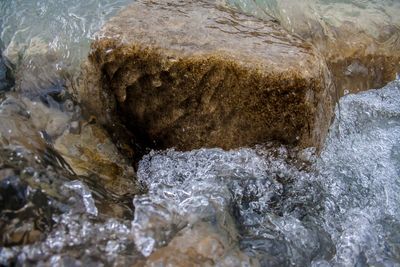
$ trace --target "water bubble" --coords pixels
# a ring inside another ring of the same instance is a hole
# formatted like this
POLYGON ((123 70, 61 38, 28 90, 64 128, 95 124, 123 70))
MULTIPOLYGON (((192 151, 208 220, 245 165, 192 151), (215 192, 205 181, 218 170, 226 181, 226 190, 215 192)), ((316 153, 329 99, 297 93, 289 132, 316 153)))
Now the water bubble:
POLYGON ((73 190, 79 194, 82 198, 82 199, 86 212, 97 217, 98 211, 96 207, 90 191, 89 190, 86 185, 81 182, 76 180, 77 181, 72 181, 64 184, 65 187, 73 190))

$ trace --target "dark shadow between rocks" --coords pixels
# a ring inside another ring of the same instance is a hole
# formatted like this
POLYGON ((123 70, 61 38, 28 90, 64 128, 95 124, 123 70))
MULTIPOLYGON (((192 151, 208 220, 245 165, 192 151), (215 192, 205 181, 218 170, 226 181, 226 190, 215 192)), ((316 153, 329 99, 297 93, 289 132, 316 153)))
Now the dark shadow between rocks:
POLYGON ((13 74, 12 73, 12 66, 10 62, 2 55, 3 46, 1 40, 0 41, 0 92, 8 91, 13 87, 15 83, 13 74))

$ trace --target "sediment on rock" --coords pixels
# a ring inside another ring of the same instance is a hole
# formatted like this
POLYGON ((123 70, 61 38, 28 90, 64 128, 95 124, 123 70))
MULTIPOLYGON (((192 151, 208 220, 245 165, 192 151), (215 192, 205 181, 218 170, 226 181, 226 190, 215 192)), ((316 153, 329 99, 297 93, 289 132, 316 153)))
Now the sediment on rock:
POLYGON ((92 51, 85 66, 79 89, 79 97, 88 115, 93 115, 114 134, 122 123, 134 135, 143 146, 160 149, 174 147, 180 150, 189 150, 202 147, 221 147, 227 149, 251 145, 271 140, 302 146, 320 146, 326 134, 332 113, 332 82, 324 60, 312 46, 287 32, 273 22, 265 22, 221 7, 206 1, 167 1, 137 1, 107 23, 98 34, 99 38, 92 45, 92 51))
POLYGON ((333 1, 329 2, 321 0, 311 1, 302 1, 280 0, 271 4, 267 1, 256 2, 249 0, 223 0, 229 5, 234 6, 244 12, 266 20, 276 20, 288 31, 300 36, 311 43, 323 54, 332 73, 338 97, 343 96, 345 92, 357 92, 375 88, 380 88, 396 78, 396 73, 400 72, 400 20, 397 12, 400 4, 395 1, 381 1, 377 2, 371 1, 333 1))
POLYGON ((380 25, 383 33, 379 36, 375 36, 362 30, 353 23, 344 23, 337 27, 330 25, 325 25, 324 34, 320 34, 300 32, 308 41, 313 43, 314 45, 325 57, 333 78, 338 97, 350 92, 355 93, 375 88, 380 88, 396 78, 396 73, 400 72, 400 43, 398 40, 400 37, 397 31, 392 30, 384 34, 384 25, 380 25))

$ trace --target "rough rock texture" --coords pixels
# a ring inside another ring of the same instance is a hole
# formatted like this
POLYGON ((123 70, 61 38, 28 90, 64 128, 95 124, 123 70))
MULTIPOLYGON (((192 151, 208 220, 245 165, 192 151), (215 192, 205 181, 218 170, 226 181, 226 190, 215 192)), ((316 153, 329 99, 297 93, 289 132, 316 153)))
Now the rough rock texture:
POLYGON ((325 57, 334 79, 338 96, 342 96, 345 91, 352 92, 358 92, 373 88, 380 88, 396 78, 396 73, 400 71, 400 19, 398 12, 400 5, 399 1, 384 0, 380 1, 328 1, 324 0, 302 1, 285 0, 271 1, 236 0, 222 0, 227 4, 236 7, 244 12, 266 20, 277 20, 288 31, 299 35, 306 40, 314 44, 325 57))
MULTIPOLYGON (((79 107, 74 105, 70 99, 56 105, 56 101, 50 102, 49 96, 47 104, 39 101, 34 101, 11 92, 0 98, 0 181, 10 175, 3 173, 3 169, 9 169, 17 174, 25 172, 25 168, 30 169, 33 174, 42 170, 60 183, 72 180, 82 180, 89 186, 94 195, 99 213, 111 215, 115 217, 123 217, 132 218, 132 196, 143 191, 142 186, 136 182, 136 176, 130 161, 120 154, 116 146, 111 140, 106 131, 92 122, 81 120, 79 113, 79 107), (62 173, 62 178, 58 174, 52 177, 51 169, 62 173), (12 164, 5 164, 8 160, 12 164), (14 160, 17 164, 12 163, 14 160)), ((51 183, 46 193, 54 197, 60 193, 60 189, 51 183)), ((37 174, 33 175, 31 186, 43 188, 47 182, 34 178, 37 174)))
POLYGON ((274 23, 267 22, 234 12, 205 1, 137 1, 108 22, 98 34, 99 38, 92 45, 92 52, 86 65, 79 89, 80 99, 90 115, 96 116, 101 123, 114 133, 122 122, 143 146, 159 148, 175 147, 181 150, 189 150, 201 147, 221 147, 226 149, 256 144, 273 139, 302 146, 320 146, 327 132, 332 112, 332 84, 324 60, 309 44, 289 34, 274 23))
POLYGON ((396 78, 396 73, 400 72, 400 37, 398 29, 394 26, 380 25, 380 36, 375 36, 361 28, 355 23, 346 21, 337 26, 329 25, 324 25, 325 28, 320 27, 319 31, 307 30, 299 30, 299 34, 314 45, 326 58, 327 63, 332 75, 335 86, 338 91, 337 96, 343 96, 346 92, 350 92, 354 93, 374 88, 380 88, 396 78))
POLYGON ((346 29, 338 30, 341 36, 336 39, 347 40, 346 42, 334 42, 326 41, 324 45, 326 45, 325 52, 327 59, 328 65, 333 75, 333 79, 338 92, 338 96, 342 96, 348 92, 354 93, 376 88, 380 88, 396 78, 396 74, 400 72, 400 41, 394 38, 400 38, 400 35, 385 41, 378 41, 364 33, 359 33, 346 29), (334 54, 327 51, 342 51, 334 54), (398 42, 390 44, 393 41, 398 42))
POLYGON ((136 194, 139 190, 133 181, 136 177, 133 169, 128 163, 124 157, 120 155, 115 145, 111 142, 110 138, 105 131, 101 128, 91 124, 86 124, 81 127, 80 134, 75 134, 65 131, 55 142, 54 147, 63 157, 77 175, 88 176, 95 174, 99 176, 106 189, 118 195, 136 194))

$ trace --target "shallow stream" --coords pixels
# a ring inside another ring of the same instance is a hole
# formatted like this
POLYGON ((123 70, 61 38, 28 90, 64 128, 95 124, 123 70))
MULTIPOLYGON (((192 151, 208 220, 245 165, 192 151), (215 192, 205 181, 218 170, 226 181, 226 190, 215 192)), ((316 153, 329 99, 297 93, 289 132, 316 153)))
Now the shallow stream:
MULTIPOLYGON (((110 137, 89 118, 83 118, 80 107, 73 96, 79 73, 79 64, 86 58, 90 43, 103 23, 131 1, 91 0, 87 1, 3 0, 0 4, 0 48, 3 56, 0 64, 0 265, 11 266, 186 266, 400 266, 400 80, 393 81, 381 89, 346 95, 340 98, 330 130, 322 151, 318 152, 314 148, 298 149, 271 142, 253 147, 226 151, 217 148, 180 152, 173 149, 162 151, 149 151, 135 166, 120 155, 110 137)), ((309 8, 335 14, 338 19, 353 16, 357 21, 387 19, 387 24, 399 31, 398 1, 353 1, 299 1, 309 8)), ((283 1, 226 1, 231 4, 255 15, 265 14, 291 26, 289 17, 281 18, 283 1)))

